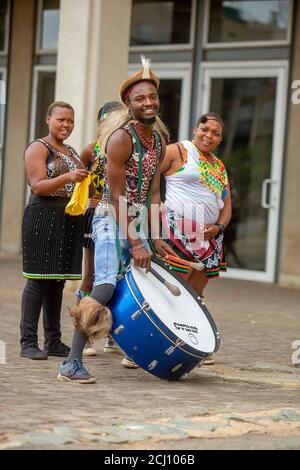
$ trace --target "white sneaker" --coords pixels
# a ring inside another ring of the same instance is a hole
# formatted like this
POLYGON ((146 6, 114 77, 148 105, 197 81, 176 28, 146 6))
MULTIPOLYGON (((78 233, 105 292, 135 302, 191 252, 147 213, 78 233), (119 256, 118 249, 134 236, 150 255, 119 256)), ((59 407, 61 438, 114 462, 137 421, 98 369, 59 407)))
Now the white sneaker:
POLYGON ((114 340, 109 336, 110 337, 108 337, 103 349, 104 353, 108 353, 123 354, 121 349, 118 346, 114 340))
POLYGON ((90 338, 86 343, 83 351, 83 355, 86 356, 96 356, 97 354, 97 352, 94 345, 93 341, 90 338))
POLYGON ((215 363, 215 361, 213 357, 209 357, 205 359, 204 360, 202 363, 202 365, 214 365, 215 363))

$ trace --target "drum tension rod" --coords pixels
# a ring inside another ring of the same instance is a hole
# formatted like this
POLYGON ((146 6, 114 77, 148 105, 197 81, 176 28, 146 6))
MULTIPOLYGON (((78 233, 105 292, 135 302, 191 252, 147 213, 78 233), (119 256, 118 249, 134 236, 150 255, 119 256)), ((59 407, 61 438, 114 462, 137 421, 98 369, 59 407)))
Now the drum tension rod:
POLYGON ((146 311, 150 309, 150 306, 148 302, 144 301, 141 308, 133 313, 131 316, 131 317, 134 321, 141 313, 146 311))

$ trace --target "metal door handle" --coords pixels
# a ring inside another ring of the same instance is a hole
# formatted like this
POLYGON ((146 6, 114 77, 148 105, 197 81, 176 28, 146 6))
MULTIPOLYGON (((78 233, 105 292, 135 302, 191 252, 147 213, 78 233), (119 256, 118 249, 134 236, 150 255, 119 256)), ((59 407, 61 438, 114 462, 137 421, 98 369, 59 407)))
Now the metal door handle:
MULTIPOLYGON (((268 186, 273 184, 277 182, 276 181, 269 178, 268 178, 264 180, 263 179, 262 187, 261 202, 261 206, 266 209, 270 209, 275 207, 274 206, 271 202, 267 202, 267 198, 268 190, 267 192, 268 186)), ((271 193, 270 195, 270 201, 271 199, 271 193)))

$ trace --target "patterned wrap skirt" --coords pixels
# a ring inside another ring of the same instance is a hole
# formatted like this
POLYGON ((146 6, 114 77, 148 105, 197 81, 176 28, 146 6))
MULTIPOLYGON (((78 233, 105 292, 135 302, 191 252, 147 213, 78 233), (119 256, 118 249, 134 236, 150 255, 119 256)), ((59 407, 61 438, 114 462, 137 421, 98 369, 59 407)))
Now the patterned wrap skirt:
MULTIPOLYGON (((205 273, 208 278, 213 278, 219 276, 220 271, 227 271, 227 266, 223 244, 223 234, 218 235, 213 239, 205 243, 210 246, 204 250, 203 249, 197 250, 190 249, 189 238, 182 231, 179 224, 183 220, 172 211, 169 211, 162 214, 162 225, 165 232, 163 233, 167 234, 166 241, 181 259, 196 262, 202 262, 205 266, 205 273)), ((189 272, 189 268, 184 267, 178 262, 167 260, 167 262, 181 277, 186 277, 189 272)))
POLYGON ((70 199, 55 197, 42 197, 31 195, 28 204, 25 209, 22 226, 23 276, 26 278, 39 279, 49 279, 72 280, 81 279, 82 263, 83 221, 83 216, 71 216, 65 213, 65 207, 70 199))

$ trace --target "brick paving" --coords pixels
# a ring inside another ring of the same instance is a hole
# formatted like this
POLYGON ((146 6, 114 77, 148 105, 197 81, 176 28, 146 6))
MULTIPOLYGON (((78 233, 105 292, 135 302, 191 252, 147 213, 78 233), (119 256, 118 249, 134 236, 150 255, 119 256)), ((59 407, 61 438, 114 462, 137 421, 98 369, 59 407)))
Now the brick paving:
MULTIPOLYGON (((86 365, 98 380, 95 385, 77 385, 63 384, 57 381, 57 369, 61 359, 52 357, 45 361, 30 361, 19 356, 19 333, 20 299, 24 283, 20 275, 20 258, 1 257, 0 262, 0 340, 6 343, 6 364, 0 364, 0 394, 1 398, 0 449, 184 449, 252 449, 256 448, 291 449, 300 447, 300 370, 291 363, 292 342, 300 339, 300 291, 266 284, 224 279, 212 281, 206 291, 207 305, 222 334, 221 347, 216 356, 216 366, 203 366, 194 370, 185 382, 172 383, 160 380, 141 370, 126 370, 120 366, 121 356, 102 353, 103 341, 97 343, 98 356, 86 359, 86 365)), ((69 284, 65 291, 63 313, 63 340, 69 345, 72 337, 72 326, 66 307, 73 304, 72 288, 69 284)))

